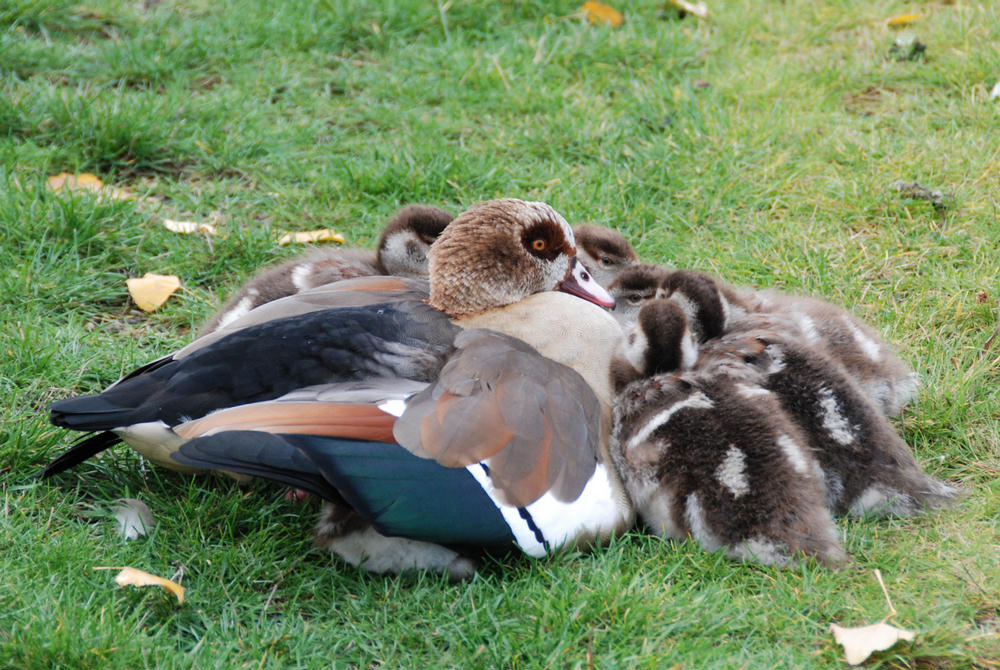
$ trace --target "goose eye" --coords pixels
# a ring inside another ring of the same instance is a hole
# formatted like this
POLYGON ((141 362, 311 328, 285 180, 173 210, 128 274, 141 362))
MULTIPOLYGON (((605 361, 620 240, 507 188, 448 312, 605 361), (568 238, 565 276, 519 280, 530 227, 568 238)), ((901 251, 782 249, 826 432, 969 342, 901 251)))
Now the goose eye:
POLYGON ((543 251, 547 248, 547 244, 546 240, 540 238, 536 239, 532 242, 532 248, 537 251, 543 251))
POLYGON ((627 300, 632 304, 636 305, 642 302, 642 294, 635 293, 627 296, 627 300))
POLYGON ((612 263, 612 259, 608 256, 603 256, 600 258, 600 262, 604 265, 611 265, 612 263))

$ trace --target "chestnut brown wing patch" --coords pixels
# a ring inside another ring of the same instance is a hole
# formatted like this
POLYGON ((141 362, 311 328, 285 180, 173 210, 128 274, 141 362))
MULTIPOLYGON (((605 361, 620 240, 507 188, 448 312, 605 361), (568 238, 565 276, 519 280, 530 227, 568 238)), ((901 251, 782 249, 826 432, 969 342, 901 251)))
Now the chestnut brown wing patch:
POLYGON ((397 442, 415 454, 454 468, 485 461, 494 485, 509 504, 524 507, 548 492, 564 502, 578 497, 595 469, 599 445, 600 404, 583 377, 568 367, 543 357, 522 341, 489 330, 475 329, 462 332, 454 341, 459 350, 451 357, 435 383, 411 399, 393 431, 397 442))
POLYGON ((393 442, 392 428, 395 417, 372 405, 335 402, 307 402, 267 401, 223 409, 196 420, 187 422, 175 427, 174 431, 183 438, 188 439, 212 434, 219 431, 250 430, 265 432, 322 435, 386 442, 393 442))

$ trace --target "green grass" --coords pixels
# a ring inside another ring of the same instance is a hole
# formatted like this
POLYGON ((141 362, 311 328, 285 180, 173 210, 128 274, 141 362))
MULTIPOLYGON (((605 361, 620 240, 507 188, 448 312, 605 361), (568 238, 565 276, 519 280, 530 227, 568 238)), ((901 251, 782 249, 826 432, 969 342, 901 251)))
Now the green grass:
POLYGON ((916 641, 876 655, 872 668, 1000 668, 1000 316, 1000 102, 986 99, 1000 72, 1000 11, 990 3, 714 2, 710 22, 662 17, 662 0, 622 3, 627 19, 619 29, 590 26, 575 17, 577 2, 302 1, 154 2, 7 0, 0 7, 0 668, 187 667, 824 668, 844 665, 827 625, 874 623, 888 612, 872 570, 882 571, 901 626, 920 631, 916 641), (276 487, 183 477, 152 469, 123 449, 41 485, 30 476, 73 439, 46 423, 46 405, 56 398, 99 390, 133 367, 178 347, 254 269, 299 252, 274 246, 279 232, 331 226, 354 244, 371 245, 384 220, 405 202, 437 204, 453 211, 497 195, 547 200, 572 221, 619 226, 646 260, 715 272, 732 281, 819 295, 856 311, 882 331, 921 374, 925 388, 896 424, 929 472, 962 484, 967 494, 954 509, 906 520, 840 522, 851 564, 837 573, 812 565, 786 571, 732 563, 695 547, 632 534, 590 553, 496 560, 468 584, 450 585, 435 575, 377 577, 341 565, 308 544, 314 508, 287 504, 276 487), (50 194, 44 179, 62 172, 90 172, 148 198, 140 204, 50 194), (131 307, 123 280, 147 272, 179 274, 186 288, 152 316, 131 307), (159 520, 152 536, 129 544, 117 537, 107 509, 118 496, 141 496, 159 520), (179 608, 160 590, 118 588, 101 565, 130 565, 169 577, 181 569, 188 600, 179 608), (926 15, 909 29, 928 45, 926 60, 900 63, 884 57, 895 36, 884 19, 913 9, 926 15), (956 205, 939 216, 928 203, 903 199, 888 186, 899 178, 954 192, 956 205), (167 232, 157 217, 203 220, 219 214, 225 234, 212 240, 167 232))

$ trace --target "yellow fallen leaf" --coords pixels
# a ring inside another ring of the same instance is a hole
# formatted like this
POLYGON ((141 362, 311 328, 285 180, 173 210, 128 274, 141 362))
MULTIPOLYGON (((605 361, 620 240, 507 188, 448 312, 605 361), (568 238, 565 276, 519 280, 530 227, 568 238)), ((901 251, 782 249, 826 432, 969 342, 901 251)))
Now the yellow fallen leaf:
POLYGON ((611 7, 595 1, 590 0, 584 3, 581 8, 588 22, 593 25, 602 24, 610 25, 612 27, 617 27, 622 25, 624 21, 624 16, 618 11, 611 7))
POLYGON ((164 578, 130 567, 95 567, 94 570, 111 570, 116 569, 120 570, 119 574, 115 577, 115 581, 122 586, 159 586, 176 596, 179 605, 183 604, 185 588, 180 585, 168 579, 164 578))
POLYGON ((48 178, 47 183, 50 189, 57 193, 61 191, 87 191, 97 194, 102 197, 119 200, 131 199, 133 196, 127 190, 110 186, 105 186, 100 178, 90 173, 74 174, 64 172, 48 178))
POLYGON ((677 8, 683 12, 689 13, 703 19, 707 19, 709 14, 707 3, 703 1, 701 1, 694 3, 683 0, 671 0, 671 3, 677 8))
POLYGON ((923 15, 918 13, 905 13, 892 17, 885 22, 888 27, 903 27, 923 18, 923 15))
POLYGON ((330 229, 320 229, 320 230, 297 232, 289 232, 284 234, 278 241, 278 246, 285 246, 294 243, 306 243, 333 242, 342 243, 346 240, 342 235, 330 229))
POLYGON ((211 235, 217 235, 217 229, 214 223, 206 222, 182 221, 167 219, 162 219, 163 225, 170 231, 181 234, 191 234, 201 232, 211 235))
POLYGON ((179 277, 172 275, 160 275, 152 273, 148 273, 141 278, 130 278, 126 281, 130 296, 139 308, 147 312, 153 312, 165 302, 181 285, 179 277))
POLYGON ((829 625, 836 641, 844 647, 846 661, 852 665, 858 665, 868 658, 873 652, 889 649, 900 640, 912 641, 915 637, 916 632, 901 629, 886 623, 882 622, 860 627, 842 627, 833 622, 829 625))

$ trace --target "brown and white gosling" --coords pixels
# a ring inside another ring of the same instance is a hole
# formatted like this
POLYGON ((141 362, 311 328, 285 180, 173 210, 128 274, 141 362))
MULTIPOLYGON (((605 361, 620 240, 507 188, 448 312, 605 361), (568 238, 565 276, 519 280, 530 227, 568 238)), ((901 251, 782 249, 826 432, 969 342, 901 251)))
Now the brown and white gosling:
POLYGON ((896 416, 904 405, 915 396, 919 383, 917 375, 871 327, 844 309, 818 299, 791 295, 775 290, 754 290, 734 287, 710 275, 688 270, 668 271, 653 266, 649 269, 634 268, 622 273, 610 289, 617 301, 614 316, 626 327, 646 296, 670 298, 681 305, 701 343, 733 330, 765 329, 775 331, 823 351, 845 369, 886 416, 896 416))
POLYGON ((590 271, 595 280, 605 288, 623 271, 639 262, 638 256, 625 237, 619 232, 611 228, 590 224, 580 224, 572 227, 576 240, 578 257, 590 271))
POLYGON ((731 558, 781 565, 793 564, 802 553, 833 565, 845 560, 825 499, 821 471, 805 446, 807 438, 782 410, 776 396, 760 389, 756 370, 747 369, 745 375, 707 374, 696 368, 690 350, 692 337, 685 314, 675 302, 659 299, 646 303, 621 357, 615 361, 617 394, 611 444, 611 457, 642 521, 652 533, 676 539, 692 538, 709 551, 723 550, 731 558), (626 370, 631 366, 634 379, 629 382, 626 370))
POLYGON ((403 207, 388 222, 380 238, 375 251, 351 248, 319 249, 263 270, 246 283, 203 328, 201 334, 211 333, 235 321, 251 310, 269 302, 337 281, 365 276, 382 275, 421 278, 428 277, 427 254, 431 245, 454 217, 448 212, 437 207, 411 204, 403 207))

